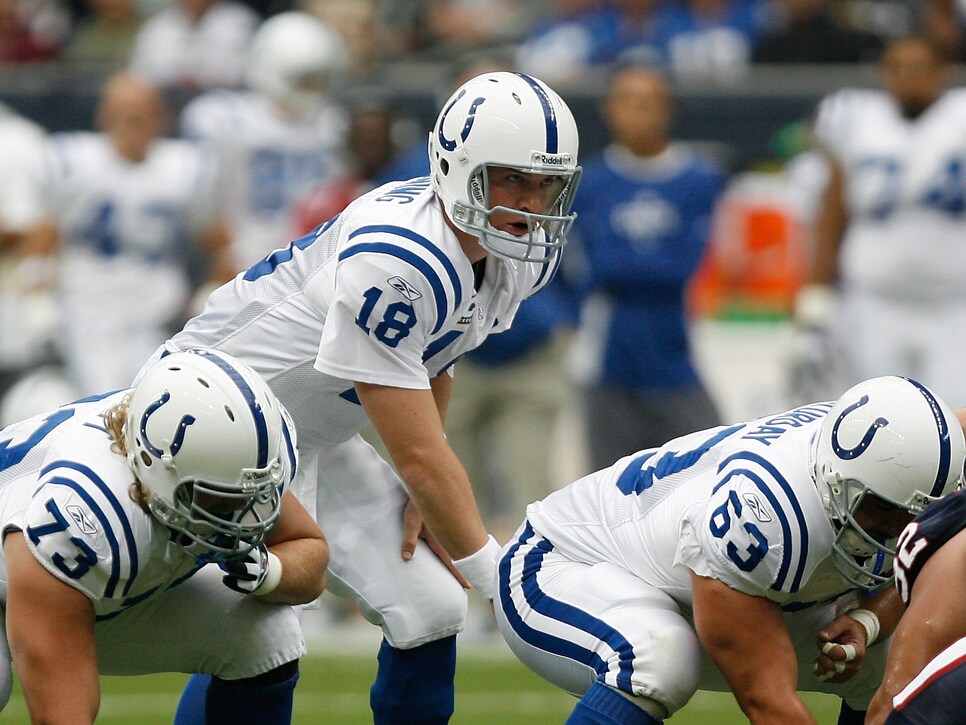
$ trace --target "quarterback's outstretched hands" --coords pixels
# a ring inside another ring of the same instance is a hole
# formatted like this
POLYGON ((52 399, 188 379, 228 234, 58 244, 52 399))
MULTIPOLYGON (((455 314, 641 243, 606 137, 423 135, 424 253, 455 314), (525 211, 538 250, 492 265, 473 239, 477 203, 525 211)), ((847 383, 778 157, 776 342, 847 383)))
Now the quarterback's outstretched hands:
POLYGON ((226 573, 222 580, 224 584, 230 588, 243 594, 265 594, 273 590, 277 587, 281 572, 280 568, 277 564, 273 565, 273 557, 276 563, 277 558, 269 552, 265 543, 249 551, 244 557, 232 559, 219 563, 219 567, 226 573), (278 575, 274 575, 277 569, 278 575))
POLYGON ((840 683, 847 681, 859 671, 865 656, 867 633, 862 624, 848 614, 842 614, 820 631, 817 637, 817 645, 821 651, 815 662, 813 670, 817 678, 822 681, 840 683))

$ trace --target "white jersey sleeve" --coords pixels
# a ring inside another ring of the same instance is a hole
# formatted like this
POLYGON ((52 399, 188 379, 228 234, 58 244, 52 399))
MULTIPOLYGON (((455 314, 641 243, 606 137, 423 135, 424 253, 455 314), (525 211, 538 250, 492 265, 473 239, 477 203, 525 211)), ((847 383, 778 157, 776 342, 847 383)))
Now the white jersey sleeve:
POLYGON ((54 447, 40 473, 39 482, 27 506, 22 526, 28 547, 42 566, 59 579, 82 592, 94 602, 99 613, 120 607, 143 562, 144 523, 148 518, 127 495, 128 485, 134 480, 126 461, 103 443, 107 434, 93 427, 79 426, 72 429, 76 432, 66 448, 54 447), (81 450, 82 445, 100 452, 95 455, 62 455, 81 450))
POLYGON ((829 520, 803 454, 807 448, 825 407, 816 405, 753 422, 719 463, 712 492, 706 503, 692 507, 684 516, 677 560, 700 575, 718 579, 734 589, 753 596, 762 596, 781 603, 823 598, 826 588, 830 594, 841 593, 847 586, 841 578, 814 578, 815 572, 829 560, 833 535, 829 520))
POLYGON ((863 109, 868 109, 871 105, 882 104, 881 92, 861 89, 842 89, 822 98, 816 109, 813 132, 820 145, 833 155, 838 156, 848 147, 855 129, 855 119, 863 116, 863 109))
POLYGON ((451 314, 460 286, 453 264, 433 246, 420 243, 418 234, 406 236, 399 230, 390 232, 375 228, 362 228, 339 253, 334 295, 328 312, 315 367, 323 373, 351 380, 407 388, 425 389, 429 387, 429 374, 424 364, 424 357, 431 338, 451 314))

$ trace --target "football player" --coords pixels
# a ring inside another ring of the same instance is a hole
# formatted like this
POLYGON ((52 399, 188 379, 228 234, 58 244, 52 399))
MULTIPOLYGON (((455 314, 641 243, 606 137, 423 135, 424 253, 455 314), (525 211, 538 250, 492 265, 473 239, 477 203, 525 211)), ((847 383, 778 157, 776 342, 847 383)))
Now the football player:
POLYGON ((214 89, 195 98, 182 111, 180 122, 182 136, 209 143, 220 162, 220 210, 229 224, 237 269, 245 268, 269 254, 277 244, 298 237, 293 216, 296 203, 320 183, 335 178, 342 170, 347 121, 344 111, 327 95, 334 75, 345 66, 346 58, 342 38, 321 20, 306 12, 290 11, 274 15, 261 24, 250 47, 245 90, 214 89))
POLYGON ((573 216, 569 210, 579 177, 577 126, 566 103, 542 81, 519 73, 497 72, 480 75, 463 84, 444 105, 429 138, 431 176, 386 184, 366 194, 312 232, 277 251, 211 294, 203 311, 164 346, 163 353, 193 347, 214 348, 240 357, 259 371, 292 414, 300 435, 302 464, 293 487, 307 508, 314 510, 333 550, 328 574, 332 592, 352 598, 369 621, 382 627, 384 637, 371 702, 377 723, 447 723, 454 706, 455 640, 464 623, 467 601, 463 587, 444 562, 449 561, 484 598, 491 598, 497 543, 483 526, 467 475, 442 433, 455 360, 492 334, 509 328, 522 301, 545 286, 555 273, 573 216), (358 434, 371 421, 390 454, 395 470, 358 434), (430 533, 417 540, 424 520, 430 533))
POLYGON ((966 605, 961 595, 966 547, 966 493, 956 492, 927 509, 908 526, 899 538, 896 562, 896 585, 907 608, 894 634, 883 682, 870 707, 867 722, 871 725, 889 724, 954 725, 963 722, 963 693, 966 686, 966 605))
POLYGON ((170 355, 147 370, 135 388, 84 399, 3 429, 0 434, 0 524, 3 534, 0 593, 6 617, 0 662, 0 702, 6 705, 12 685, 11 655, 33 722, 93 722, 99 707, 99 674, 134 675, 156 672, 205 672, 213 676, 207 695, 208 722, 286 723, 290 720, 298 660, 305 650, 294 605, 310 602, 323 591, 328 548, 320 529, 288 489, 296 467, 295 437, 288 416, 269 388, 251 369, 222 352, 188 351, 170 355))
POLYGON ((879 63, 884 89, 842 89, 820 101, 813 130, 829 165, 830 176, 815 224, 815 244, 808 284, 801 290, 796 303, 796 317, 804 331, 811 330, 815 345, 800 345, 803 359, 821 347, 831 351, 840 370, 832 395, 862 379, 885 374, 902 374, 924 381, 947 400, 966 401, 966 381, 959 363, 961 355, 950 349, 949 331, 966 327, 966 299, 961 293, 961 270, 966 263, 966 138, 961 132, 966 120, 966 88, 948 88, 952 67, 941 49, 923 37, 904 37, 888 44, 879 63))
POLYGON ((961 484, 966 442, 957 416, 927 388, 909 379, 888 376, 859 383, 835 402, 815 403, 772 416, 697 432, 624 458, 528 507, 526 519, 500 558, 496 610, 500 630, 517 657, 544 678, 581 698, 567 723, 657 724, 685 705, 697 689, 731 690, 751 723, 815 723, 796 691, 823 691, 843 698, 839 723, 858 723, 881 680, 890 635, 902 610, 891 580, 895 539, 914 515, 961 484))
POLYGON ((226 260, 228 236, 217 215, 212 212, 215 175, 212 157, 187 141, 163 137, 167 109, 158 89, 132 73, 121 72, 106 82, 98 109, 97 132, 67 132, 50 136, 39 186, 43 217, 23 239, 24 254, 38 262, 55 257, 55 278, 33 280, 33 284, 55 287, 60 323, 58 339, 71 381, 83 396, 126 387, 154 349, 166 338, 171 324, 183 322, 192 287, 188 259, 208 261, 213 280, 230 280, 234 266, 226 260))

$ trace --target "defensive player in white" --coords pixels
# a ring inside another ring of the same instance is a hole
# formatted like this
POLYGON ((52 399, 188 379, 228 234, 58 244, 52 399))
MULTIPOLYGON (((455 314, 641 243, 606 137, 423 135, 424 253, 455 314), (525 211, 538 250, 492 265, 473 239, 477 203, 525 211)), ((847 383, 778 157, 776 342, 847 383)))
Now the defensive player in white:
POLYGON ((295 437, 287 415, 267 385, 250 368, 220 352, 188 351, 169 356, 148 370, 134 389, 84 399, 0 430, 0 524, 3 534, 0 585, 6 627, 0 629, 0 703, 6 705, 12 685, 11 655, 33 722, 92 723, 99 709, 99 674, 130 675, 169 671, 214 674, 208 697, 209 723, 289 723, 299 658, 305 650, 294 605, 309 602, 322 593, 328 550, 320 529, 287 488, 296 467, 295 437))
POLYGON ((347 63, 342 38, 323 21, 305 12, 293 11, 273 15, 260 26, 251 45, 246 74, 247 90, 213 90, 192 100, 181 113, 181 135, 210 143, 218 158, 221 170, 219 204, 229 224, 237 270, 247 267, 270 253, 278 244, 299 237, 293 217, 294 205, 319 184, 335 177, 344 167, 343 152, 348 125, 345 113, 328 95, 333 77, 347 63))
POLYGON ((23 243, 25 255, 35 259, 54 258, 52 284, 57 294, 60 325, 58 340, 72 381, 83 396, 127 386, 148 356, 186 316, 192 281, 188 273, 188 259, 208 262, 210 277, 224 281, 234 275, 234 266, 225 260, 228 234, 212 210, 215 181, 214 158, 190 142, 163 137, 167 110, 157 88, 125 71, 108 79, 98 111, 99 132, 68 132, 51 136, 39 185, 43 219, 28 232, 23 243))
POLYGON ((385 638, 371 701, 377 723, 445 723, 452 712, 456 633, 463 627, 467 604, 463 587, 444 562, 450 558, 471 586, 490 599, 498 543, 484 530, 466 473, 444 438, 443 424, 455 360, 493 333, 508 329, 522 300, 540 290, 554 276, 573 217, 569 210, 579 177, 577 126, 565 102, 541 81, 521 74, 502 72, 479 75, 459 87, 441 110, 429 140, 431 176, 383 185, 355 201, 341 214, 262 261, 210 295, 204 310, 164 346, 164 351, 208 346, 239 356, 261 373, 292 414, 300 437, 302 465, 293 488, 308 508, 313 508, 333 550, 328 574, 332 592, 352 598, 368 620, 382 627, 385 638), (371 421, 386 447, 399 475, 357 434, 371 421), (442 548, 416 540, 423 521, 442 548))
POLYGON ((961 291, 961 271, 966 265, 966 135, 966 88, 947 88, 953 67, 940 49, 926 38, 912 37, 894 41, 885 48, 880 65, 883 90, 849 88, 834 93, 820 102, 813 131, 829 165, 830 177, 815 224, 815 246, 808 284, 798 298, 796 317, 804 327, 828 332, 841 375, 831 396, 860 380, 884 374, 902 374, 921 380, 954 405, 966 404, 966 380, 959 362, 966 349, 947 332, 966 328, 966 299, 961 291))
POLYGON ((505 639, 521 660, 544 678, 581 698, 567 723, 656 724, 685 705, 697 689, 731 690, 751 723, 815 723, 796 690, 821 691, 844 698, 839 723, 859 723, 881 680, 888 640, 901 613, 901 603, 890 581, 895 539, 914 514, 960 485, 966 452, 963 430, 953 411, 924 386, 910 379, 888 376, 859 383, 833 403, 817 403, 744 423, 697 432, 624 458, 528 507, 526 520, 500 556, 496 616, 505 639))

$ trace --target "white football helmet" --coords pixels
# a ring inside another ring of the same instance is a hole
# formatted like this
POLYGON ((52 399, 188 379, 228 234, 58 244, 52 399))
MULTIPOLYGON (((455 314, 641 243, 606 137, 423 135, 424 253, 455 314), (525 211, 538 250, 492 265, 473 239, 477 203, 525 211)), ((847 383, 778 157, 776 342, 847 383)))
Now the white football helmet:
POLYGON ((250 88, 273 99, 294 116, 305 118, 317 110, 323 102, 332 75, 345 67, 347 60, 345 45, 341 36, 321 19, 303 11, 288 11, 271 16, 262 23, 255 35, 249 54, 246 80, 250 88))
POLYGON ((582 170, 577 164, 578 132, 572 113, 561 97, 541 81, 521 73, 491 72, 477 76, 458 88, 444 106, 429 137, 428 149, 433 187, 443 202, 446 214, 459 229, 479 237, 481 245, 493 254, 512 259, 536 262, 548 262, 552 250, 566 244, 566 236, 576 216, 570 210, 582 170), (565 181, 563 188, 547 213, 524 213, 530 232, 519 237, 494 228, 488 221, 493 210, 508 211, 505 207, 490 207, 487 183, 488 166, 509 167, 523 172, 560 176, 565 181))
POLYGON ((167 355, 154 364, 139 380, 132 393, 124 426, 124 437, 130 463, 141 484, 150 513, 177 534, 172 539, 198 561, 217 561, 241 556, 265 541, 278 519, 281 490, 294 473, 294 451, 280 405, 264 380, 248 366, 220 351, 188 350, 167 355))
POLYGON ((866 589, 873 589, 889 583, 892 578, 892 561, 895 555, 895 539, 877 540, 856 521, 855 514, 867 496, 873 496, 914 516, 934 501, 962 485, 966 447, 962 427, 953 411, 930 390, 916 381, 896 376, 869 379, 853 387, 838 399, 823 422, 813 444, 814 476, 836 534, 833 545, 833 560, 840 573, 851 583, 866 589))

